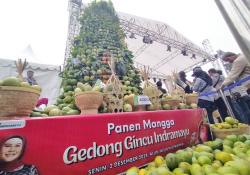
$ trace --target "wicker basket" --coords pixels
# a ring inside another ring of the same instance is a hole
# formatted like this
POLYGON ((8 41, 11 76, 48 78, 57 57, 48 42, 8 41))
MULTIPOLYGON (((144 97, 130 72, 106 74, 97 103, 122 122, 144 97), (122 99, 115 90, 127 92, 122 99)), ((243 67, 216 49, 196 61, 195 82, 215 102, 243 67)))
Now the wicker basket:
POLYGON ((167 104, 170 105, 172 109, 177 109, 179 105, 180 102, 181 104, 181 101, 180 100, 170 99, 168 100, 162 100, 161 102, 163 107, 166 103, 167 104))
POLYGON ((187 105, 191 105, 193 103, 197 104, 198 102, 198 95, 193 95, 191 96, 187 95, 186 97, 185 95, 186 103, 187 105))
POLYGON ((82 92, 75 95, 75 102, 77 106, 81 111, 82 116, 83 115, 88 114, 96 114, 98 113, 98 109, 101 105, 103 101, 103 97, 102 93, 93 91, 88 91, 90 92, 82 92))
POLYGON ((250 128, 248 127, 242 127, 244 128, 240 128, 224 129, 219 129, 211 128, 212 131, 214 136, 217 138, 223 139, 228 135, 234 135, 249 134, 250 132, 250 128))
POLYGON ((1 118, 8 117, 28 117, 32 111, 35 107, 37 103, 40 93, 39 91, 31 88, 25 87, 4 86, 3 86, 0 86, 0 116, 1 118))

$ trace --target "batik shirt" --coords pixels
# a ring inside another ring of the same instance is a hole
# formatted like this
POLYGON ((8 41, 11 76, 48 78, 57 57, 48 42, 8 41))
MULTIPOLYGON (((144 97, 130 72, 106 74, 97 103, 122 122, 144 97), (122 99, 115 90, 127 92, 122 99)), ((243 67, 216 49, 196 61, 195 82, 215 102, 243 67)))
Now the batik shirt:
POLYGON ((39 175, 38 171, 36 167, 32 165, 24 165, 11 172, 1 171, 0 169, 0 175, 39 175))

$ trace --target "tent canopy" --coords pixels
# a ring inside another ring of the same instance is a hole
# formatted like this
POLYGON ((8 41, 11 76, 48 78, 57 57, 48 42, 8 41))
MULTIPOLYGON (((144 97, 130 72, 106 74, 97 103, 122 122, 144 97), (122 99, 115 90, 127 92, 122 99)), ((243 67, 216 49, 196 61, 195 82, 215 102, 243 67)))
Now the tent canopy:
MULTIPOLYGON (((40 97, 48 98, 49 100, 49 104, 54 104, 59 93, 60 89, 61 79, 59 76, 60 71, 60 67, 58 66, 40 64, 28 62, 28 67, 24 70, 23 75, 25 78, 27 74, 28 69, 34 71, 34 77, 36 80, 39 86, 41 86, 42 90, 40 97)), ((17 72, 14 60, 2 59, 0 57, 0 79, 1 79, 12 76, 17 76, 17 72)))

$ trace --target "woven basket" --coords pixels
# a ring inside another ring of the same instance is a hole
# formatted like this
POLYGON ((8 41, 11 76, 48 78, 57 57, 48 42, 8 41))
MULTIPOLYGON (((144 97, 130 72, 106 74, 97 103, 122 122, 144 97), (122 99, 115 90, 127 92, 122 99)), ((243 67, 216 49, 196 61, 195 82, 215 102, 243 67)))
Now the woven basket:
POLYGON ((103 101, 103 97, 102 93, 98 92, 90 91, 88 92, 82 92, 75 95, 75 102, 77 106, 81 111, 82 116, 83 115, 88 114, 96 114, 98 113, 98 109, 101 105, 103 101))
POLYGON ((191 96, 185 96, 186 102, 187 105, 191 105, 193 103, 197 104, 198 102, 198 95, 193 95, 191 96))
POLYGON ((31 88, 25 87, 4 86, 3 86, 0 86, 0 117, 28 117, 32 111, 35 107, 37 103, 40 93, 39 91, 31 88))
POLYGON ((179 100, 171 99, 169 100, 162 100, 161 102, 163 107, 166 103, 167 104, 169 105, 173 108, 171 109, 177 109, 179 105, 180 102, 181 104, 181 101, 179 100))
POLYGON ((249 134, 250 132, 250 128, 248 127, 242 127, 244 128, 240 128, 224 129, 219 129, 211 128, 212 131, 214 136, 217 138, 223 139, 228 135, 234 135, 249 134))

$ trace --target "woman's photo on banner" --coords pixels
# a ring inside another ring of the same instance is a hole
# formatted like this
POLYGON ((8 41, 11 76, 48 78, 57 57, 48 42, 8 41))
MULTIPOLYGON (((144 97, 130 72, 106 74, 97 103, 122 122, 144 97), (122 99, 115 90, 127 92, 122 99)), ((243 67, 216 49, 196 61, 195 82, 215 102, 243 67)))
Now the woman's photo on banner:
POLYGON ((22 159, 25 153, 26 144, 26 140, 23 136, 13 135, 15 136, 10 136, 2 138, 0 138, 0 175, 39 175, 37 168, 33 165, 24 163, 22 159))

